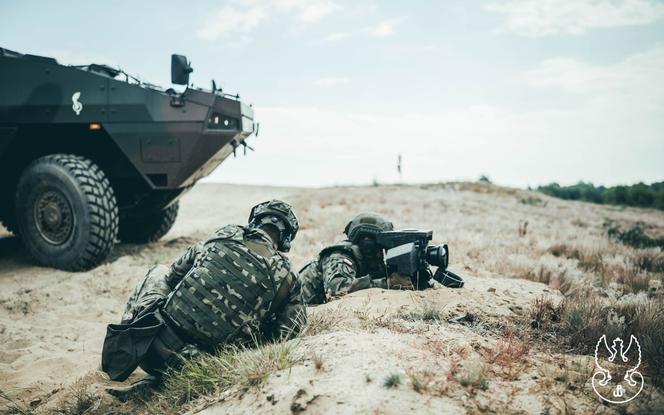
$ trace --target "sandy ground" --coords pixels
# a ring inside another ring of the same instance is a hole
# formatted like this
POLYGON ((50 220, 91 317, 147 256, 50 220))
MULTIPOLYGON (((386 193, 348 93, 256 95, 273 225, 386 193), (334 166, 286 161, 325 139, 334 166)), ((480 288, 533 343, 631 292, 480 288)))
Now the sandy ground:
POLYGON ((298 411, 351 413, 454 412, 539 413, 592 412, 602 408, 586 382, 593 364, 589 357, 531 352, 515 366, 517 372, 493 377, 489 390, 470 390, 449 379, 494 369, 474 364, 487 359, 487 350, 500 350, 505 340, 491 329, 523 316, 533 299, 544 295, 558 301, 561 284, 567 291, 592 284, 599 277, 583 268, 577 260, 551 255, 551 248, 559 244, 601 255, 606 266, 603 270, 609 280, 624 271, 634 250, 607 239, 602 225, 608 218, 626 227, 640 221, 653 235, 664 235, 664 214, 658 211, 619 208, 561 201, 535 193, 476 184, 461 184, 304 189, 202 184, 183 197, 179 217, 172 231, 160 241, 149 245, 118 245, 107 263, 90 272, 71 273, 33 266, 17 239, 0 230, 0 390, 27 406, 32 399, 41 398, 40 407, 80 377, 96 375, 106 323, 117 321, 129 293, 151 265, 173 261, 190 244, 203 238, 224 223, 245 223, 251 206, 275 196, 292 202, 302 225, 289 256, 297 270, 325 245, 340 239, 344 224, 358 211, 374 210, 393 218, 396 227, 434 229, 434 242, 450 244, 452 269, 468 278, 464 290, 431 290, 419 293, 376 290, 367 290, 310 310, 312 314, 333 314, 341 320, 331 331, 301 339, 304 362, 270 377, 261 389, 231 392, 206 409, 207 413, 281 413, 298 411), (394 316, 418 310, 431 303, 442 313, 443 322, 409 322, 394 316), (402 385, 392 389, 383 388, 383 378, 394 371, 404 376, 402 385), (425 378, 426 391, 413 390, 413 376, 425 378), (323 356, 323 369, 313 368, 313 352, 323 356), (457 319, 471 313, 477 319, 471 324, 457 319), (554 381, 578 377, 577 381, 554 381))
POLYGON ((493 382, 492 391, 466 396, 465 389, 454 382, 447 383, 450 389, 439 389, 432 378, 444 379, 449 375, 453 361, 459 361, 461 373, 478 369, 474 361, 480 361, 478 351, 488 351, 496 348, 498 336, 491 333, 490 325, 503 323, 518 310, 543 294, 559 301, 560 295, 542 284, 525 281, 516 287, 511 279, 474 277, 470 276, 464 289, 454 290, 443 288, 421 292, 402 292, 374 289, 358 292, 321 306, 309 308, 311 318, 317 314, 334 315, 335 326, 321 334, 303 338, 298 347, 303 356, 303 363, 270 377, 268 383, 259 389, 241 393, 203 410, 202 414, 213 415, 231 413, 288 413, 306 409, 310 413, 402 414, 407 413, 462 413, 482 405, 496 412, 542 412, 545 404, 530 392, 535 383, 529 376, 517 382, 493 382), (408 322, 395 316, 417 312, 426 306, 440 311, 443 322, 408 322), (397 373, 401 378, 400 385, 392 389, 384 388, 384 378, 397 373), (417 392, 412 388, 409 376, 421 376, 424 390, 417 392), (508 391, 518 387, 518 392, 509 397, 492 398, 496 390, 508 391), (470 324, 463 319, 459 324, 449 322, 469 314, 479 318, 470 324), (321 368, 316 368, 315 359, 322 361, 321 368), (463 400, 471 398, 471 406, 463 400))

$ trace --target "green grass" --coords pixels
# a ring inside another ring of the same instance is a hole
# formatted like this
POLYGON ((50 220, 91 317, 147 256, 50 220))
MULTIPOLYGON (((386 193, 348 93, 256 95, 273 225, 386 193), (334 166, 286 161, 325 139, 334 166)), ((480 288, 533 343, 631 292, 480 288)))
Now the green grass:
POLYGON ((383 382, 383 387, 387 389, 390 389, 398 387, 400 385, 402 377, 401 374, 397 373, 392 373, 387 376, 386 377, 383 382))

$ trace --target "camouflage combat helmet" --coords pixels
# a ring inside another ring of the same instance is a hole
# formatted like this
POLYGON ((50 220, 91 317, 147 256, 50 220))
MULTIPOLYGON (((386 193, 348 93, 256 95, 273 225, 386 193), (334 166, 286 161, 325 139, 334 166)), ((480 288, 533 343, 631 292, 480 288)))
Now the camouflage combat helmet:
POLYGON ((253 207, 249 216, 248 225, 251 227, 258 228, 265 225, 274 225, 279 231, 278 251, 287 252, 290 250, 290 243, 295 237, 299 228, 298 220, 289 204, 280 200, 273 199, 259 204, 253 207))
POLYGON ((390 220, 376 213, 365 212, 357 215, 346 225, 344 232, 347 236, 349 240, 355 243, 363 236, 372 236, 380 232, 391 231, 395 228, 390 220))

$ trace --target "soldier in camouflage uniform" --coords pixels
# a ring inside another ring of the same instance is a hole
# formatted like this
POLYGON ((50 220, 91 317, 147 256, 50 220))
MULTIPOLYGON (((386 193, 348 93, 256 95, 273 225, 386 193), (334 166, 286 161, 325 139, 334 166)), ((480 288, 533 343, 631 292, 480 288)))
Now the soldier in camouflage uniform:
POLYGON ((274 200, 257 205, 252 209, 247 226, 227 225, 218 230, 209 240, 191 246, 171 267, 160 265, 152 268, 131 294, 119 325, 109 325, 102 355, 102 368, 114 380, 125 380, 138 365, 152 376, 128 388, 108 390, 112 394, 122 399, 139 389, 153 385, 166 368, 175 364, 183 357, 191 357, 201 350, 210 352, 229 342, 296 334, 306 319, 305 309, 301 301, 301 286, 297 274, 291 270, 289 260, 280 252, 287 252, 298 230, 298 222, 289 205, 281 201, 274 200))
POLYGON ((306 304, 312 305, 326 303, 331 297, 336 297, 359 290, 369 288, 398 288, 413 289, 413 285, 409 278, 397 275, 388 276, 381 250, 376 244, 375 235, 380 232, 391 231, 394 227, 391 221, 375 213, 361 213, 351 220, 347 225, 344 231, 348 239, 337 244, 327 247, 321 251, 317 258, 310 262, 301 269, 299 274, 302 281, 303 299, 306 304))

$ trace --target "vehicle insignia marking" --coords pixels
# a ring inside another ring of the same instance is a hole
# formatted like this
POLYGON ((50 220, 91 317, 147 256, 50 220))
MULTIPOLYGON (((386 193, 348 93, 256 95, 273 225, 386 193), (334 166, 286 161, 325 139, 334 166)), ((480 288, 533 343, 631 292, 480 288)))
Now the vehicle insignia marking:
POLYGON ((83 105, 79 100, 81 93, 79 90, 72 95, 72 109, 78 117, 83 108, 83 105))

